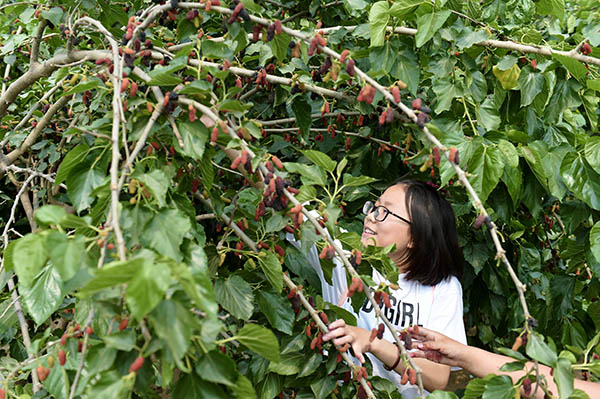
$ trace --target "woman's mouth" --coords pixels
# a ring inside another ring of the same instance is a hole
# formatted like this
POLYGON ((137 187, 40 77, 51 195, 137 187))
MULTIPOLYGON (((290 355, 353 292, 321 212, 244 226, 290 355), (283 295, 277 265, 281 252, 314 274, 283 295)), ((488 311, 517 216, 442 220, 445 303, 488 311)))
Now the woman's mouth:
POLYGON ((364 227, 363 234, 363 236, 371 235, 375 235, 378 234, 369 228, 368 227, 364 227))

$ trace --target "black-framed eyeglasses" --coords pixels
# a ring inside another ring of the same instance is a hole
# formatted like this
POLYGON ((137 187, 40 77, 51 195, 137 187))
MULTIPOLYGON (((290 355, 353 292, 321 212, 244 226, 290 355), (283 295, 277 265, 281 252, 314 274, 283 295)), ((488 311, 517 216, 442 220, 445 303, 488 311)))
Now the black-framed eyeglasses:
POLYGON ((390 214, 411 225, 411 222, 405 218, 396 214, 392 212, 384 206, 375 206, 373 202, 367 200, 363 207, 363 214, 367 215, 374 211, 374 216, 376 221, 383 222, 387 217, 390 214))

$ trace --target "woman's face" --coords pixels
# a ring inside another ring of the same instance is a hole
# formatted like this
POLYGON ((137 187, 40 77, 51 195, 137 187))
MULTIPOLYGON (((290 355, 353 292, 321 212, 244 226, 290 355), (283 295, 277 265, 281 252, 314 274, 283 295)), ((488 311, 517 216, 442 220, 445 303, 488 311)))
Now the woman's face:
MULTIPOLYGON (((410 243, 410 225, 390 213, 383 222, 375 220, 375 212, 371 212, 365 216, 362 238, 363 245, 374 245, 384 247, 392 244, 396 244, 395 251, 389 255, 397 265, 401 265, 406 250, 410 243)), ((392 212, 406 219, 410 220, 409 214, 405 204, 406 187, 403 185, 395 185, 388 188, 379 199, 375 202, 375 206, 383 206, 392 212)), ((380 213, 385 212, 381 208, 380 213)))

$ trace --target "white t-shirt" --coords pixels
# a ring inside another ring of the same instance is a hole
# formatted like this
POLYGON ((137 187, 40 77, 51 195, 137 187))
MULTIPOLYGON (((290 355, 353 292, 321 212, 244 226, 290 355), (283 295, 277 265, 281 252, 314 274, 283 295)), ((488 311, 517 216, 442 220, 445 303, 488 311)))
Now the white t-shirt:
MULTIPOLYGON (((396 290, 390 289, 390 301, 392 306, 388 309, 382 304, 383 313, 397 329, 403 329, 415 324, 444 334, 449 337, 466 345, 466 337, 463 319, 462 287, 458 279, 453 276, 433 286, 424 285, 418 282, 405 280, 405 274, 401 274, 397 283, 400 289, 396 290)), ((344 265, 338 258, 334 258, 335 266, 332 273, 332 285, 328 284, 324 277, 316 247, 313 247, 307 257, 321 280, 323 299, 327 302, 337 305, 347 287, 346 272, 344 265)), ((384 364, 371 354, 367 354, 373 366, 373 374, 393 382, 406 399, 416 398, 418 394, 418 386, 407 383, 403 386, 400 382, 402 376, 394 371, 387 371, 384 364)), ((348 299, 342 306, 357 317, 357 325, 369 331, 378 326, 380 322, 377 318, 370 302, 366 301, 361 308, 358 315, 354 311, 348 299)), ((377 283, 385 281, 384 277, 374 269, 371 277, 377 283)), ((391 332, 386 328, 383 339, 394 342, 391 332)), ((298 242, 293 240, 293 236, 288 238, 294 245, 299 246, 298 242)))

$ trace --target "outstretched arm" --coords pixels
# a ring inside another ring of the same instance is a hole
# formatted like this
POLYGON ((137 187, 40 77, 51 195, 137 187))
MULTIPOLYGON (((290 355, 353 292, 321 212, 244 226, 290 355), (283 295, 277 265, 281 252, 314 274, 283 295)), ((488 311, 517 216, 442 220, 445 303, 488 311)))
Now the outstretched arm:
MULTIPOLYGON (((482 349, 462 344, 440 333, 432 331, 422 327, 415 328, 411 327, 409 331, 413 337, 421 342, 416 345, 419 350, 411 352, 411 356, 428 359, 443 364, 461 367, 480 378, 492 373, 510 376, 515 383, 527 373, 525 371, 505 372, 498 371, 504 364, 514 360, 509 357, 489 352, 482 349)), ((575 379, 574 387, 585 392, 592 398, 600 397, 600 384, 592 382, 575 379)), ((545 377, 549 390, 556 394, 558 390, 551 374, 551 368, 539 364, 539 373, 545 377)), ((541 399, 545 396, 542 390, 538 388, 536 397, 541 399)), ((533 363, 527 363, 528 368, 533 367, 533 363)))
MULTIPOLYGON (((384 339, 375 338, 372 342, 369 340, 371 332, 359 327, 351 326, 347 325, 343 319, 338 319, 328 326, 329 332, 322 337, 324 341, 333 340, 334 345, 342 345, 347 344, 351 345, 355 355, 361 363, 365 362, 364 354, 370 352, 386 365, 390 367, 395 363, 398 355, 398 349, 393 343, 384 339)), ((450 368, 444 365, 435 363, 424 359, 418 359, 414 362, 422 369, 423 382, 424 388, 429 391, 445 388, 449 378, 450 368)), ((401 361, 394 370, 399 373, 403 373, 404 369, 401 361)))

